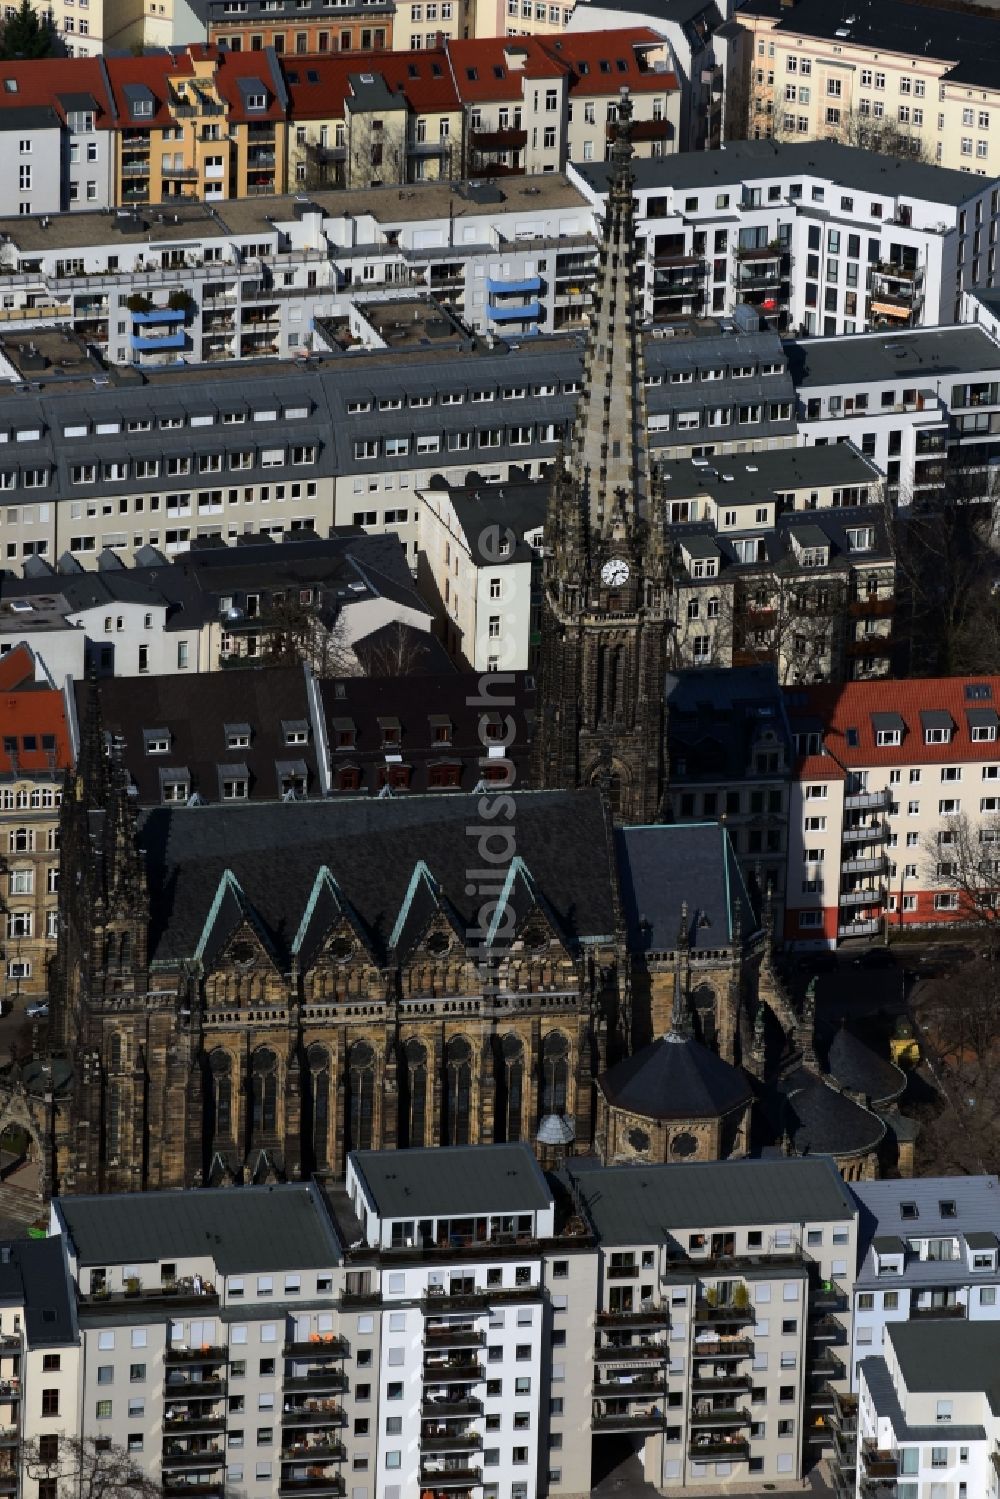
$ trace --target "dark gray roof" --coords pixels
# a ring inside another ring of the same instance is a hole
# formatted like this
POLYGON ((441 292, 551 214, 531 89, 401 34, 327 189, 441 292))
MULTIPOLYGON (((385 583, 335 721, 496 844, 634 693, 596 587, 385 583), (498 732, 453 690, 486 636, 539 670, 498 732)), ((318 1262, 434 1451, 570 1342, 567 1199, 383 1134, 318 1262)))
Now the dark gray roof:
POLYGON ((1000 30, 994 17, 962 10, 959 23, 954 9, 894 0, 863 0, 845 7, 831 6, 824 0, 798 0, 794 7, 782 7, 779 0, 748 0, 746 12, 777 17, 777 30, 829 41, 845 40, 848 46, 870 52, 887 52, 954 64, 943 76, 953 82, 988 87, 994 84, 1000 64, 1000 30))
POLYGON ((866 1044, 842 1025, 831 1037, 819 1036, 820 1047, 825 1054, 826 1069, 840 1085, 849 1091, 863 1095, 869 1103, 876 1107, 883 1106, 901 1095, 906 1087, 906 1076, 896 1065, 881 1057, 866 1044))
POLYGON ((599 1078, 599 1085, 611 1104, 630 1113, 653 1119, 716 1119, 750 1102, 751 1090, 743 1074, 693 1038, 673 1034, 661 1037, 611 1068, 599 1078))
MULTIPOLYGON (((707 463, 685 458, 661 462, 660 469, 668 499, 681 499, 708 491, 729 502, 748 503, 772 497, 775 492, 842 485, 874 485, 880 483, 881 471, 849 442, 828 446, 789 447, 761 453, 745 453, 713 456, 707 463)), ((820 518, 814 511, 807 518, 814 523, 820 518)), ((798 513, 792 519, 799 521, 804 518, 798 513)))
POLYGON ((687 905, 686 937, 691 948, 719 949, 733 943, 738 923, 744 940, 759 928, 728 833, 718 822, 627 827, 616 832, 622 875, 622 903, 632 951, 672 951, 677 945, 683 905, 687 905))
POLYGON ((381 1218, 442 1216, 541 1211, 550 1206, 553 1197, 534 1155, 524 1143, 454 1147, 445 1153, 429 1147, 399 1151, 355 1151, 350 1154, 361 1179, 366 1183, 381 1218))
POLYGON ((57 130, 61 128, 61 122, 58 113, 49 105, 22 105, 0 111, 0 129, 5 131, 50 129, 57 130))
POLYGON ((783 1081, 780 1091, 784 1100, 783 1121, 796 1153, 802 1155, 822 1153, 840 1156, 864 1154, 875 1148, 885 1135, 885 1125, 877 1116, 805 1068, 800 1068, 783 1081))
POLYGON ((497 566, 505 562, 530 560, 533 550, 522 541, 526 533, 538 530, 544 525, 551 487, 547 479, 525 483, 516 482, 469 484, 458 487, 431 484, 432 488, 447 487, 457 520, 466 538, 474 562, 481 566, 497 566), (508 558, 499 556, 498 545, 509 531, 514 539, 508 558))
POLYGON ((905 1253, 905 1243, 899 1236, 885 1235, 875 1236, 872 1242, 873 1247, 879 1254, 898 1254, 905 1253))
POLYGON ((849 381, 855 387, 889 379, 911 378, 937 381, 943 377, 984 370, 1000 369, 1000 349, 982 328, 970 325, 863 334, 853 337, 819 338, 787 342, 784 347, 796 387, 824 386, 849 381))
POLYGON ((27 1345, 31 1348, 65 1344, 76 1340, 75 1308, 62 1241, 58 1236, 43 1240, 23 1239, 4 1242, 0 1247, 0 1305, 13 1305, 24 1309, 27 1345))
MULTIPOLYGON (((940 1425, 911 1426, 906 1420, 884 1356, 863 1359, 860 1364, 877 1416, 888 1418, 897 1441, 919 1441, 940 1443, 944 1432, 940 1425)), ((996 1324, 932 1322, 924 1324, 891 1322, 886 1324, 887 1334, 895 1345, 896 1340, 893 1334, 897 1329, 921 1326, 922 1330, 932 1330, 974 1327, 989 1327, 996 1328, 996 1324)), ((970 1426, 949 1424, 946 1429, 948 1442, 985 1440, 985 1430, 982 1425, 970 1426)), ((946 1371, 942 1368, 942 1384, 930 1387, 945 1395, 955 1386, 943 1383, 946 1371)), ((983 1390, 985 1379, 976 1386, 983 1390)))
POLYGON ((831 1160, 780 1159, 675 1164, 648 1167, 623 1165, 597 1169, 579 1169, 571 1159, 566 1168, 578 1190, 598 1236, 606 1243, 659 1243, 672 1232, 703 1227, 841 1221, 853 1219, 857 1210, 831 1160))
POLYGON ((230 1189, 62 1197, 56 1201, 81 1266, 148 1263, 205 1255, 210 1256, 221 1274, 331 1266, 339 1260, 337 1240, 319 1192, 311 1185, 290 1184, 230 1189))
MULTIPOLYGON (((776 143, 768 140, 733 140, 720 150, 682 153, 655 158, 634 160, 631 164, 638 195, 653 194, 671 187, 681 192, 707 188, 716 190, 752 181, 809 175, 824 178, 835 185, 889 197, 900 196, 958 207, 989 187, 989 180, 952 170, 876 153, 830 141, 776 143)), ((574 163, 572 168, 598 192, 605 193, 612 168, 607 162, 574 163)))
POLYGON ((908 1390, 914 1392, 985 1392, 994 1413, 1000 1408, 1000 1324, 987 1320, 959 1321, 928 1321, 887 1322, 886 1334, 892 1344, 908 1390))
MULTIPOLYGON (((738 781, 750 774, 758 781, 761 773, 753 768, 753 753, 765 735, 772 734, 785 754, 786 767, 793 763, 793 747, 783 694, 773 665, 729 668, 696 668, 666 675, 665 685, 668 715, 671 787, 680 787, 701 781, 738 781)), ((775 772, 775 780, 787 777, 787 769, 775 772)))
POLYGON ((982 1250, 995 1249, 998 1243, 997 1233, 990 1231, 978 1231, 965 1234, 966 1242, 969 1248, 982 1250))
MULTIPOLYGON (((467 828, 481 820, 480 797, 448 793, 322 802, 270 803, 153 809, 142 816, 139 838, 145 852, 153 916, 150 949, 155 962, 173 962, 193 956, 203 936, 224 876, 229 870, 282 963, 290 962, 290 946, 308 908, 319 872, 325 865, 377 951, 387 951, 390 935, 404 904, 415 868, 422 859, 467 931, 478 928, 480 901, 475 885, 467 895, 469 860, 476 850, 467 828)), ((614 935, 616 924, 612 893, 614 855, 599 794, 593 791, 514 793, 518 853, 570 942, 614 935)), ((659 837, 668 844, 673 830, 662 829, 659 837)))

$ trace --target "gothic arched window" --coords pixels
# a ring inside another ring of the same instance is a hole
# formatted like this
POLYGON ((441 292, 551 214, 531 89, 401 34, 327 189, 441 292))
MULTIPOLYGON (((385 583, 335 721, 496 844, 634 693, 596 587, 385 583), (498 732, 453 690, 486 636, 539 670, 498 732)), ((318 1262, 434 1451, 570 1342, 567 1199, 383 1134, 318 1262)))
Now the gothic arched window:
POLYGON ((109 1083, 106 1089, 106 1153, 109 1160, 119 1156, 121 1141, 121 1105, 120 1090, 117 1083, 109 1083))
POLYGON ((468 1144, 470 1139, 471 1085, 471 1047, 468 1041, 461 1037, 455 1037, 448 1042, 446 1050, 447 1114, 446 1121, 446 1140, 451 1145, 468 1144))
POLYGON ((112 1034, 109 1049, 109 1065, 111 1070, 116 1071, 120 1069, 122 1065, 123 1047, 122 1037, 120 1033, 116 1032, 112 1034))
POLYGON ((509 1142, 521 1140, 524 1069, 524 1049, 521 1039, 512 1033, 503 1037, 501 1043, 503 1102, 503 1118, 504 1138, 509 1142))
POLYGON ((327 1165, 327 1148, 329 1124, 330 1066, 328 1053, 322 1045, 313 1045, 308 1049, 307 1056, 308 1065, 312 1130, 312 1152, 317 1167, 327 1165))
POLYGON ((373 1141, 375 1058, 374 1050, 367 1042, 358 1041, 351 1046, 348 1057, 349 1102, 348 1109, 349 1149, 371 1149, 373 1141))
POLYGON ((211 1053, 209 1060, 214 1120, 214 1131, 216 1138, 232 1138, 232 1060, 228 1053, 220 1049, 216 1049, 211 1053))
POLYGON ((541 1112, 543 1116, 551 1114, 563 1115, 566 1111, 569 1069, 569 1042, 561 1033, 553 1032, 544 1038, 542 1049, 542 1079, 541 1112))
POLYGON ((252 1102, 251 1127, 253 1140, 257 1140, 260 1135, 273 1135, 276 1130, 277 1098, 277 1059, 272 1050, 264 1048, 254 1053, 251 1063, 251 1096, 252 1102))
POLYGON ((407 1101, 407 1142, 410 1147, 425 1146, 427 1085, 427 1052, 424 1044, 414 1038, 407 1042, 404 1049, 406 1069, 407 1101))

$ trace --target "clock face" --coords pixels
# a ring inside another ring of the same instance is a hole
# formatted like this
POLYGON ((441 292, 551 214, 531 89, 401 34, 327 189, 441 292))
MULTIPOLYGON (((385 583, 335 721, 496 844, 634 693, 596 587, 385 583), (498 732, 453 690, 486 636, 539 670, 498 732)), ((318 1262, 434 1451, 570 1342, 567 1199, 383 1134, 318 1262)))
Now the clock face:
POLYGON ((622 559, 612 558, 603 565, 601 572, 602 581, 609 586, 622 586, 627 582, 630 575, 629 565, 622 559))

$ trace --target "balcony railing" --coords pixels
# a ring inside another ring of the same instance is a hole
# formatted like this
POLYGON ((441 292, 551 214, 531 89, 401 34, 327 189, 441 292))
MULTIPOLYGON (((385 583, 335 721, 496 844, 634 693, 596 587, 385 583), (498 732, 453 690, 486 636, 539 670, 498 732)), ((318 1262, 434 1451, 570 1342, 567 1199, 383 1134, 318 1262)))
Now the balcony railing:
POLYGON ((422 1419, 430 1419, 457 1416, 480 1416, 483 1411, 482 1401, 464 1394, 454 1398, 448 1395, 438 1398, 433 1393, 425 1395, 421 1408, 422 1419))
POLYGON ((289 1341, 284 1344, 283 1353, 286 1358, 299 1358, 303 1357, 316 1358, 330 1358, 343 1359, 349 1355, 349 1346, 345 1338, 322 1335, 316 1338, 303 1341, 289 1341))
POLYGON ((659 1326, 669 1321, 669 1308, 664 1307, 642 1309, 638 1311, 628 1310, 617 1311, 613 1310, 598 1312, 595 1319, 597 1328, 638 1328, 646 1326, 659 1326))
POLYGON ((423 1371, 423 1380, 425 1384, 436 1383, 454 1384, 465 1383, 477 1383, 485 1378, 483 1367, 477 1361, 470 1359, 451 1360, 426 1362, 423 1371))
POLYGON ((748 1441, 722 1441, 700 1442, 691 1442, 689 1453, 691 1460, 697 1462, 718 1460, 747 1461, 751 1455, 748 1441))
POLYGON ((663 1363, 669 1356, 669 1346, 665 1342, 661 1344, 604 1346, 595 1351, 594 1358, 596 1363, 616 1363, 621 1364, 630 1362, 643 1363, 663 1363))
POLYGON ((346 1424, 346 1417, 342 1406, 335 1402, 314 1401, 302 1404, 286 1403, 281 1416, 282 1425, 286 1427, 338 1427, 346 1424))
POLYGON ((752 1340, 745 1338, 731 1338, 733 1339, 697 1340, 694 1345, 693 1352, 696 1357, 702 1357, 714 1359, 727 1358, 739 1359, 751 1356, 754 1350, 752 1340))
POLYGON ((916 1305, 910 1304, 910 1318, 924 1320, 949 1319, 965 1319, 968 1314, 968 1309, 965 1303, 954 1303, 943 1305, 916 1305))
POLYGON ((665 1424, 665 1414, 656 1406, 640 1412, 599 1412, 592 1416, 592 1429, 596 1432, 620 1432, 624 1433, 662 1430, 665 1424))
POLYGON ((756 1320, 754 1311, 749 1305, 737 1306, 731 1303, 717 1304, 700 1301, 695 1305, 694 1318, 695 1323, 729 1323, 742 1325, 751 1324, 756 1320))

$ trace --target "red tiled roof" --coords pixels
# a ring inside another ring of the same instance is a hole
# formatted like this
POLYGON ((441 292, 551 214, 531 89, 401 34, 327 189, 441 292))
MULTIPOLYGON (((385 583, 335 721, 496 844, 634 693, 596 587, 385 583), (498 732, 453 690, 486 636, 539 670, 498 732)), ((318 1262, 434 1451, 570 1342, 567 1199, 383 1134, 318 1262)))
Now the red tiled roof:
MULTIPOLYGON (((992 710, 1000 716, 1000 676, 899 679, 883 679, 872 682, 785 688, 787 709, 793 732, 821 731, 829 755, 846 767, 907 765, 912 763, 945 764, 967 761, 1000 762, 1000 736, 991 740, 972 740, 968 714, 977 710, 992 710), (905 728, 900 745, 877 745, 873 714, 895 714, 903 720, 905 728), (926 743, 922 714, 937 712, 948 713, 953 727, 949 743, 926 743)), ((816 778, 819 772, 812 768, 821 757, 811 756, 798 766, 799 777, 816 778)))
POLYGON ((187 48, 143 56, 108 57, 106 61, 121 125, 132 124, 140 128, 165 126, 173 121, 166 105, 172 86, 190 83, 195 76, 194 62, 212 62, 214 66, 210 82, 228 106, 230 120, 241 122, 284 118, 284 112, 277 97, 267 51, 235 53, 209 44, 192 44, 187 48), (149 89, 157 103, 153 115, 133 119, 129 109, 126 85, 141 85, 149 89), (268 108, 263 111, 246 112, 238 83, 238 79, 259 79, 268 95, 268 108))
POLYGON ((367 74, 382 78, 390 89, 403 94, 411 107, 421 113, 437 111, 445 113, 459 109, 460 103, 447 53, 443 48, 410 53, 379 53, 301 56, 289 55, 281 57, 280 63, 291 102, 291 118, 301 121, 312 118, 343 119, 345 101, 350 95, 349 77, 367 74))
POLYGON ((664 39, 650 28, 638 27, 611 31, 577 32, 543 40, 547 48, 571 67, 570 92, 585 95, 618 94, 624 86, 632 93, 673 91, 679 88, 676 76, 670 71, 654 72, 640 65, 646 47, 664 47, 664 39))
POLYGON ((0 660, 0 774, 12 774, 14 769, 9 741, 16 740, 17 769, 22 773, 43 772, 66 769, 72 762, 70 737, 63 696, 59 689, 35 681, 33 658, 27 646, 17 647, 0 660), (42 736, 53 739, 53 747, 43 747, 42 736))
POLYGON ((98 107, 95 122, 98 129, 109 129, 113 123, 111 106, 99 59, 80 57, 0 62, 0 108, 16 108, 51 105, 65 121, 65 108, 60 102, 60 96, 90 94, 98 107))

